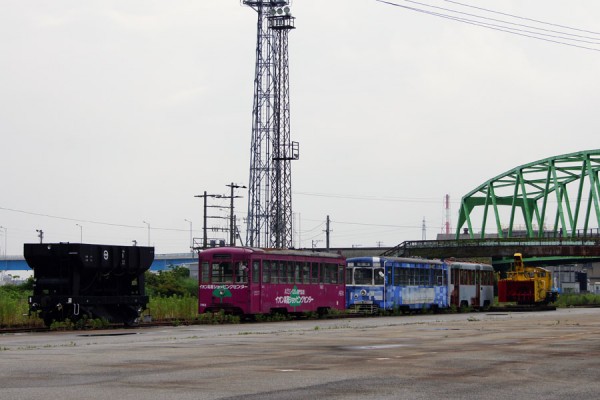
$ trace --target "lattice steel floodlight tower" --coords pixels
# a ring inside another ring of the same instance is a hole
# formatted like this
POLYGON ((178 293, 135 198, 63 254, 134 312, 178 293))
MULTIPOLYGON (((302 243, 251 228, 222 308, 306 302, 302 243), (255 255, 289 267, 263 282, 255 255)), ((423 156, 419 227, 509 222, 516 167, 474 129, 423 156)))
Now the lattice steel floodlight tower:
POLYGON ((254 96, 248 201, 247 245, 255 247, 268 247, 283 248, 292 247, 293 242, 291 180, 291 161, 299 158, 298 143, 290 141, 289 73, 288 52, 288 33, 294 26, 294 19, 291 15, 288 0, 242 0, 242 3, 254 9, 258 15, 254 96))

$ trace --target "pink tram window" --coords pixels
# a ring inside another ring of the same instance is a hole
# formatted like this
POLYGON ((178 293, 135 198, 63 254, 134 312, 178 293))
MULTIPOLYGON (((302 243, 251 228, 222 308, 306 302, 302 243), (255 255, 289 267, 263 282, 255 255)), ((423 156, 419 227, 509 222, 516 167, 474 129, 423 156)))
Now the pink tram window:
POLYGON ((311 272, 310 283, 314 284, 318 284, 319 282, 319 264, 314 262, 312 264, 311 272))
POLYGON ((235 263, 230 262, 232 261, 220 261, 218 262, 214 261, 211 263, 205 261, 201 263, 200 282, 205 284, 212 283, 234 283, 248 284, 248 265, 246 261, 235 263))
POLYGON ((206 262, 202 262, 201 269, 200 278, 200 282, 203 283, 210 283, 210 265, 209 263, 205 261, 206 262))
POLYGON ((219 262, 212 262, 212 268, 211 279, 212 283, 233 283, 233 264, 229 261, 223 261, 219 262))
POLYGON ((248 266, 247 261, 242 261, 237 263, 235 274, 235 279, 236 283, 247 284, 248 282, 248 266))
POLYGON ((263 263, 262 282, 265 283, 270 283, 270 261, 266 260, 264 260, 263 263))
MULTIPOLYGON (((281 284, 317 284, 321 283, 334 284, 338 284, 344 282, 345 266, 336 264, 297 261, 277 260, 263 260, 262 265, 262 283, 281 284)), ((252 283, 260 283, 259 275, 260 265, 258 261, 253 262, 252 283)))
POLYGON ((259 282, 260 284, 260 262, 258 261, 253 261, 252 264, 252 283, 258 284, 259 282))
POLYGON ((311 283, 310 272, 310 264, 306 262, 302 262, 300 266, 302 273, 301 271, 302 277, 302 283, 308 284, 311 283))

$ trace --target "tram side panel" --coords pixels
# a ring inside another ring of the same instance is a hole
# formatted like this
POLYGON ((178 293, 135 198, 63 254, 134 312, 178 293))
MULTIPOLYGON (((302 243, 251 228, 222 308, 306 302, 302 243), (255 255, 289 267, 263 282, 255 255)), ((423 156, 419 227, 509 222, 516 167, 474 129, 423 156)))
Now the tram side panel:
POLYGON ((447 266, 439 261, 431 260, 387 260, 386 265, 386 302, 389 309, 397 308, 404 310, 443 309, 448 307, 447 266))
POLYGON ((441 286, 427 287, 423 286, 389 286, 387 292, 387 302, 390 306, 390 309, 397 308, 404 308, 412 310, 418 310, 436 308, 443 309, 448 307, 447 297, 447 286, 441 286))

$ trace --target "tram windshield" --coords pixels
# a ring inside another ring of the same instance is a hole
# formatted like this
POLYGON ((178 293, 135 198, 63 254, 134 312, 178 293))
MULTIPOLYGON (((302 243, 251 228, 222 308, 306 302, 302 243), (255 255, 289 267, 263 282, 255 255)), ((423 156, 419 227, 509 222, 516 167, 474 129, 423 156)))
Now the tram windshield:
POLYGON ((202 263, 201 280, 202 283, 216 283, 220 284, 231 283, 248 283, 248 265, 247 261, 236 262, 226 261, 215 261, 211 262, 206 261, 202 263))
POLYGON ((384 268, 375 268, 368 266, 370 267, 352 267, 348 269, 347 278, 347 285, 384 285, 384 268))
POLYGON ((373 280, 372 276, 373 270, 372 268, 366 268, 356 267, 358 268, 354 268, 354 284, 359 285, 371 285, 373 284, 373 280))
POLYGON ((233 267, 231 262, 225 261, 219 262, 212 262, 212 283, 233 283, 233 267))

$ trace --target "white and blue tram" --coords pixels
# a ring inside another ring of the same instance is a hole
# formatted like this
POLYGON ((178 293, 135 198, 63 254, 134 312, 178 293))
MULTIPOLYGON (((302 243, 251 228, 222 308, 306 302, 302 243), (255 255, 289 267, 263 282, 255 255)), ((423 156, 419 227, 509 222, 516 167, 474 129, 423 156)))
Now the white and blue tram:
POLYGON ((346 301, 348 309, 357 311, 374 313, 380 310, 399 310, 405 312, 413 310, 434 309, 440 309, 449 307, 448 282, 448 265, 438 260, 434 260, 388 257, 356 257, 347 259, 346 301))
POLYGON ((448 280, 449 288, 448 292, 449 300, 449 304, 458 308, 469 307, 477 309, 485 309, 491 306, 494 301, 494 287, 495 283, 493 267, 488 264, 459 262, 455 261, 445 261, 448 265, 449 278, 448 280))

